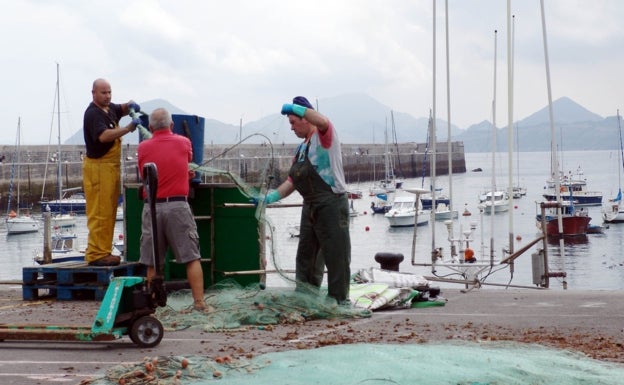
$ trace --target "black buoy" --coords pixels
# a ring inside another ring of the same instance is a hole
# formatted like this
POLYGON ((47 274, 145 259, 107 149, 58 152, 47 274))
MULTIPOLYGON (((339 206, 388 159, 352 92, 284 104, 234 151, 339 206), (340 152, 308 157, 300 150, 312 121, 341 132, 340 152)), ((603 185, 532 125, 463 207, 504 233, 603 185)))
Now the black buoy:
POLYGON ((377 262, 381 265, 381 269, 386 270, 395 271, 399 271, 399 265, 404 259, 404 255, 399 253, 377 252, 374 258, 376 262, 377 262))

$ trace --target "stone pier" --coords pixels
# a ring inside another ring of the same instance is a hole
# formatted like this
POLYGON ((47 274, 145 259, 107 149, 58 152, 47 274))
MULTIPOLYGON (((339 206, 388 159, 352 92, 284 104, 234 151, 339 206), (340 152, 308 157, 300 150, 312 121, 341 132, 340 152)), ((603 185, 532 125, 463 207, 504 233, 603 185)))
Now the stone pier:
MULTIPOLYGON (((402 143, 390 146, 370 144, 343 144, 343 162, 347 183, 352 184, 380 180, 385 177, 386 158, 391 165, 397 178, 416 178, 429 175, 432 155, 424 143, 402 143)), ((12 172, 14 176, 13 195, 17 194, 17 184, 18 166, 20 177, 20 199, 22 207, 30 207, 35 211, 39 210, 38 203, 42 197, 53 200, 58 196, 57 187, 57 176, 59 172, 56 149, 51 149, 47 146, 21 146, 21 164, 13 166, 14 146, 0 146, 0 157, 5 156, 0 165, 0 208, 6 208, 12 172)), ((267 144, 244 144, 235 147, 224 145, 205 145, 204 150, 204 164, 211 167, 224 170, 240 176, 249 185, 260 185, 262 177, 272 176, 271 182, 273 187, 285 179, 297 144, 280 144, 271 146, 267 144)), ((74 146, 64 145, 61 149, 61 171, 63 189, 80 188, 82 184, 82 157, 84 153, 84 146, 74 146)), ((139 180, 136 165, 136 145, 125 145, 123 149, 123 181, 134 183, 139 180)), ((452 142, 452 157, 453 173, 466 173, 466 168, 463 142, 452 142)), ((447 175, 449 170, 447 143, 437 143, 436 175, 447 175)))

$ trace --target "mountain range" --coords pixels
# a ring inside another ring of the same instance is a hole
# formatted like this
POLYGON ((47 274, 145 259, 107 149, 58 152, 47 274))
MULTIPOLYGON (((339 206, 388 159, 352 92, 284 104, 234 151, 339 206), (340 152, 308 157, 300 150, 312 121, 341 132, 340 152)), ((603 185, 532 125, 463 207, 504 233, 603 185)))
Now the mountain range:
MULTIPOLYGON (((389 143, 397 142, 402 143, 423 143, 427 141, 429 117, 415 118, 409 114, 394 111, 366 94, 356 93, 322 99, 316 103, 319 109, 331 119, 338 132, 342 144, 356 144, 385 143, 386 137, 389 143)), ((563 97, 553 101, 553 110, 554 122, 559 143, 558 148, 568 150, 606 150, 619 148, 618 125, 616 116, 603 117, 590 111, 567 97, 563 97)), ((270 141, 274 143, 295 143, 299 140, 292 134, 287 119, 279 114, 275 113, 254 121, 238 125, 229 124, 205 117, 205 145, 237 143, 241 137, 248 143, 260 143, 270 141)), ((517 151, 549 151, 551 147, 549 113, 547 106, 525 118, 514 123, 516 147, 517 151)), ((465 152, 490 152, 493 134, 492 122, 485 120, 463 129, 451 124, 451 140, 464 142, 465 152)), ((174 114, 194 115, 182 110, 165 100, 156 99, 140 103, 143 111, 149 112, 158 107, 164 107, 174 114)), ((497 129, 497 151, 507 151, 507 125, 497 129)), ((437 133, 438 142, 447 142, 447 123, 441 119, 436 119, 437 133)), ((83 144, 82 130, 78 130, 73 136, 66 140, 65 144, 83 144)), ((125 143, 138 144, 138 134, 128 138, 125 143)), ((124 118, 121 123, 127 124, 129 118, 124 118)))

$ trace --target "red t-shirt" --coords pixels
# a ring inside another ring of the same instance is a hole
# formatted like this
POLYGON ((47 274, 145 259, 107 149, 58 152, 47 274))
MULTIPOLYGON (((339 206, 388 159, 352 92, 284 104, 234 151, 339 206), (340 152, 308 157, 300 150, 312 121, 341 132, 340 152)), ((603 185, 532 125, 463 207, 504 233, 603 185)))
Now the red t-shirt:
POLYGON ((140 143, 137 150, 138 154, 138 159, 139 173, 142 179, 143 166, 147 163, 152 162, 156 164, 158 180, 157 198, 163 198, 175 196, 188 196, 189 190, 189 171, 188 164, 193 158, 191 141, 186 137, 172 133, 170 129, 161 129, 153 132, 153 137, 140 143))

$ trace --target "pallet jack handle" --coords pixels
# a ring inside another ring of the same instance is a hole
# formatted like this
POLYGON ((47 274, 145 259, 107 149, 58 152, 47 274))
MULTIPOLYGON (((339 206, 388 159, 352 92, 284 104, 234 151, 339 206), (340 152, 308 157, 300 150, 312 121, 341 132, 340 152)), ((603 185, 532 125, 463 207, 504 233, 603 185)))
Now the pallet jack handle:
POLYGON ((166 293, 163 275, 163 266, 161 266, 161 257, 159 254, 158 242, 156 202, 158 183, 158 176, 156 164, 150 162, 143 165, 143 187, 145 191, 150 210, 152 237, 152 253, 154 260, 154 275, 150 281, 150 287, 152 299, 157 305, 162 307, 166 305, 166 293))

